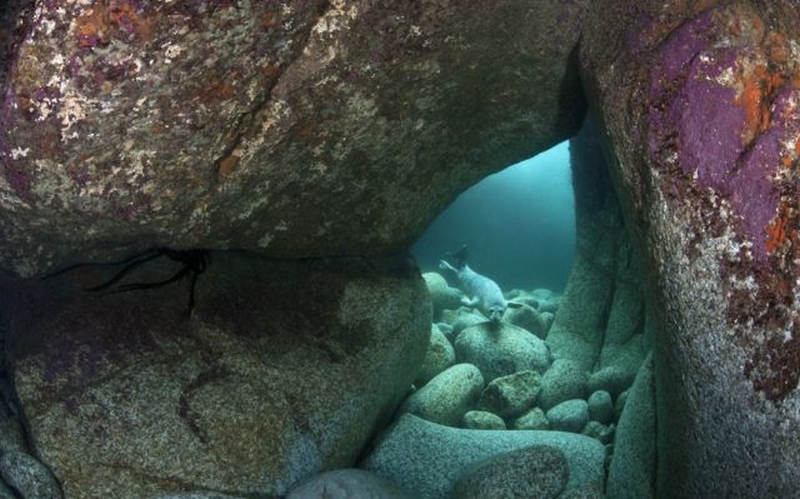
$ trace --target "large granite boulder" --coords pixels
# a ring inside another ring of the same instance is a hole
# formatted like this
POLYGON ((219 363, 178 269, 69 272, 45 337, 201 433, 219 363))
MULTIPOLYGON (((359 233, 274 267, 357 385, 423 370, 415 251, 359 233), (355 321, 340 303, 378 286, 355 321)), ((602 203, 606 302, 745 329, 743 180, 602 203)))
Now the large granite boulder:
POLYGON ((291 491, 285 499, 414 499, 413 495, 401 489, 394 484, 364 470, 351 468, 327 471, 320 473, 291 491))
MULTIPOLYGON (((593 438, 577 434, 553 431, 517 430, 479 430, 454 428, 430 422, 406 413, 378 439, 373 450, 359 466, 387 479, 416 491, 420 499, 447 499, 458 480, 473 467, 486 460, 522 448, 543 445, 556 448, 564 454, 569 470, 565 488, 570 491, 584 489, 603 490, 605 479, 604 472, 605 450, 602 444, 593 438)), ((531 469, 517 469, 520 475, 517 479, 524 481, 531 473, 531 469)), ((514 497, 514 482, 508 481, 505 497, 514 497)))
MULTIPOLYGON (((385 260, 341 259, 294 262, 271 261, 238 253, 214 253, 205 273, 197 277, 194 308, 187 317, 188 286, 175 283, 150 289, 94 294, 80 289, 105 280, 117 270, 97 267, 78 268, 47 280, 2 287, 3 315, 7 320, 11 371, 34 452, 59 480, 67 498, 109 497, 134 499, 189 490, 217 491, 246 496, 283 496, 292 485, 324 469, 351 466, 374 431, 384 424, 414 380, 424 358, 430 331, 430 307, 425 286, 414 265, 404 258, 385 260)), ((157 281, 182 267, 162 257, 145 263, 128 273, 119 284, 157 281)))
POLYGON ((450 367, 455 363, 455 352, 453 346, 436 324, 431 324, 430 340, 422 367, 415 381, 415 385, 419 387, 424 385, 436 376, 450 367))
POLYGON ((450 201, 481 177, 540 152, 575 133, 585 113, 574 50, 579 36, 578 19, 587 1, 574 1, 431 3, 362 0, 142 2, 131 0, 104 2, 30 0, 0 11, 0 24, 12 34, 2 38, 2 112, 0 116, 0 264, 26 276, 79 259, 106 260, 153 246, 251 249, 273 257, 382 254, 406 248, 450 201))
POLYGON ((799 178, 800 98, 800 19, 792 1, 702 2, 613 0, 592 3, 581 43, 581 66, 591 103, 615 160, 612 166, 629 226, 644 254, 645 269, 652 279, 646 290, 655 310, 656 329, 653 357, 658 421, 658 497, 685 498, 738 497, 798 497, 797 478, 800 474, 800 390, 800 231, 800 185, 799 178))
POLYGON ((542 372, 546 371, 550 364, 550 354, 544 341, 528 331, 507 322, 495 323, 486 321, 464 329, 456 338, 454 345, 457 361, 473 364, 479 368, 487 384, 496 378, 527 370, 542 372))
POLYGON ((606 491, 608 496, 617 499, 651 499, 655 497, 655 487, 657 467, 656 432, 657 425, 656 416, 655 387, 651 353, 644 362, 631 389, 616 430, 613 458, 609 467, 606 491))
POLYGON ((477 464, 472 468, 464 472, 453 488, 451 499, 556 499, 563 490, 569 478, 569 465, 563 452, 553 446, 533 445, 495 456, 477 464))
POLYGON ((466 363, 461 363, 450 367, 439 374, 418 390, 413 393, 406 399, 398 410, 399 413, 410 413, 430 421, 445 425, 458 426, 466 412, 476 404, 484 386, 484 377, 476 366, 466 363))
POLYGON ((541 379, 541 389, 538 399, 538 405, 547 410, 560 403, 572 399, 584 399, 587 395, 587 374, 577 362, 564 358, 556 359, 541 379))

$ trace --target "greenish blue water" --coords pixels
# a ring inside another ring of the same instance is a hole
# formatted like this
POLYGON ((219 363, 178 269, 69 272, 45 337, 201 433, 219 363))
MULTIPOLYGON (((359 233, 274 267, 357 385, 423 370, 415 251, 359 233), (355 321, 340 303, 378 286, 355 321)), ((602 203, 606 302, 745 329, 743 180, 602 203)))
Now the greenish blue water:
POLYGON ((412 249, 423 272, 436 269, 439 260, 465 243, 469 249, 469 264, 475 270, 494 279, 506 291, 515 288, 546 288, 562 293, 573 261, 575 241, 574 199, 570 172, 568 142, 564 142, 547 151, 486 178, 465 192, 436 219, 412 249))

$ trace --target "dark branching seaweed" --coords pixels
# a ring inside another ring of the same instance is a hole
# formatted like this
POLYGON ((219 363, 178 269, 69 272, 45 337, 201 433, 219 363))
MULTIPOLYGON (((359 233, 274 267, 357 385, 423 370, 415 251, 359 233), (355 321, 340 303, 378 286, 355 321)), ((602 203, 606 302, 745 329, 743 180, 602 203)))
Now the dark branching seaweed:
POLYGON ((111 293, 150 289, 163 286, 180 280, 186 277, 190 279, 189 299, 187 313, 191 312, 195 304, 194 296, 197 277, 206 270, 209 259, 209 252, 203 249, 177 250, 162 247, 151 249, 116 262, 106 263, 81 263, 72 265, 44 276, 42 280, 51 278, 77 268, 89 266, 123 266, 114 276, 101 284, 84 289, 84 291, 94 292, 103 291, 111 293), (142 265, 159 257, 166 257, 184 265, 174 274, 164 280, 144 282, 135 282, 119 284, 129 273, 142 265))

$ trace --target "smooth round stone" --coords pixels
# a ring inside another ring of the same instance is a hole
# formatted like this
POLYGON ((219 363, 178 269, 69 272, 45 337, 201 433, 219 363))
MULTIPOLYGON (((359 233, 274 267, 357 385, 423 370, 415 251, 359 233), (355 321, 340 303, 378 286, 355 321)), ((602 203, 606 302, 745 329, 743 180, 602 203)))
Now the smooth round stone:
POLYGON ((506 429, 506 425, 503 419, 499 416, 490 412, 474 410, 466 413, 463 419, 463 426, 465 429, 486 430, 502 430, 506 429))
POLYGON ((504 317, 505 320, 524 329, 531 332, 541 339, 545 339, 552 323, 553 315, 549 313, 543 314, 527 304, 521 304, 517 307, 509 307, 504 317))
POLYGON ((610 393, 612 397, 616 397, 621 393, 629 388, 632 384, 636 373, 617 366, 612 365, 604 368, 591 374, 588 380, 588 386, 591 392, 600 390, 604 390, 610 393))
POLYGON ((497 378, 491 381, 483 391, 478 403, 480 409, 492 412, 503 417, 515 417, 520 415, 533 405, 540 391, 541 375, 535 371, 526 370, 497 378))
POLYGON ((591 420, 596 421, 604 425, 606 425, 612 422, 614 417, 614 408, 610 394, 607 391, 602 390, 592 393, 588 400, 589 415, 591 420))
POLYGON ((588 403, 582 399, 573 399, 561 403, 548 410, 546 414, 552 430, 571 432, 579 433, 589 420, 588 403))
POLYGON ((359 469, 339 469, 320 473, 291 491, 285 499, 398 499, 415 499, 416 495, 412 495, 395 484, 371 472, 359 469))
POLYGON ((461 305, 461 292, 456 288, 451 287, 443 276, 436 272, 426 272, 421 275, 424 280, 430 296, 434 312, 434 316, 438 316, 441 311, 445 309, 458 309, 461 305))
POLYGON ((465 413, 476 403, 484 386, 483 377, 477 367, 471 364, 462 363, 450 367, 432 379, 424 386, 409 396, 400 409, 400 413, 410 413, 432 422, 450 426, 459 426, 465 413))
POLYGON ((595 420, 591 420, 581 429, 581 434, 594 438, 604 444, 609 444, 613 441, 615 432, 615 424, 605 425, 595 420))
POLYGON ((31 455, 17 451, 9 451, 0 456, 0 472, 5 483, 15 489, 25 498, 48 499, 62 499, 61 490, 55 478, 47 467, 31 455))
POLYGON ((463 307, 457 311, 456 316, 452 322, 452 330, 453 336, 450 336, 453 340, 464 330, 473 326, 486 322, 488 319, 478 312, 476 312, 469 308, 463 307))
POLYGON ((579 398, 585 398, 587 394, 587 373, 580 367, 578 363, 568 359, 556 359, 552 365, 542 377, 541 390, 538 400, 538 403, 545 411, 564 401, 579 398))
POLYGON ((548 347, 543 341, 528 331, 507 322, 495 323, 484 322, 465 329, 457 337, 455 343, 456 354, 459 361, 472 363, 478 367, 487 382, 503 376, 526 370, 543 372, 550 366, 550 356, 548 347))
POLYGON ((565 488, 569 475, 569 466, 564 453, 555 447, 536 445, 501 454, 482 462, 465 472, 453 487, 451 499, 555 499, 565 488))
POLYGON ((539 303, 539 310, 554 313, 558 310, 559 304, 562 298, 549 289, 537 288, 530 293, 539 303))
POLYGON ((438 328, 445 336, 449 341, 453 334, 453 329, 452 325, 446 322, 438 322, 434 324, 438 327, 438 328))
POLYGON ((540 407, 535 407, 518 418, 514 422, 514 429, 521 430, 550 430, 550 424, 544 411, 540 407))
POLYGON ((452 345, 439 328, 434 323, 431 327, 431 334, 428 348, 420 372, 415 380, 416 386, 423 386, 434 377, 455 363, 455 352, 452 345))
POLYGON ((412 484, 420 499, 446 499, 454 485, 467 469, 493 456, 533 445, 546 445, 558 448, 568 458, 570 474, 566 488, 570 490, 590 484, 604 485, 604 466, 606 451, 603 445, 594 439, 575 433, 549 431, 489 430, 478 430, 454 428, 429 422, 409 414, 404 414, 374 442, 372 450, 360 464, 362 468, 371 470, 399 485, 412 484))

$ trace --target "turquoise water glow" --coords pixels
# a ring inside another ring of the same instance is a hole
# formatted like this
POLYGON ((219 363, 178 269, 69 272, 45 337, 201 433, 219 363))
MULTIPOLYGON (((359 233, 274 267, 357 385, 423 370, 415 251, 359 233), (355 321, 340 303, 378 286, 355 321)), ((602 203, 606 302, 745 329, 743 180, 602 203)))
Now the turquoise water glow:
POLYGON ((574 200, 570 174, 568 142, 564 142, 540 154, 487 177, 465 192, 436 219, 412 249, 423 271, 434 270, 447 251, 454 251, 465 243, 469 248, 469 263, 472 268, 496 280, 505 291, 517 287, 527 289, 543 287, 559 292, 563 290, 573 261, 575 236, 574 200))

